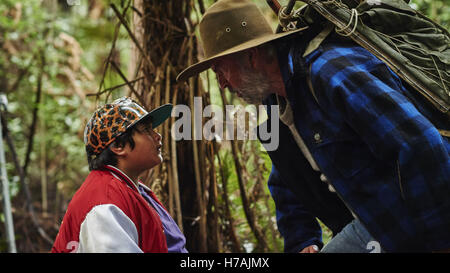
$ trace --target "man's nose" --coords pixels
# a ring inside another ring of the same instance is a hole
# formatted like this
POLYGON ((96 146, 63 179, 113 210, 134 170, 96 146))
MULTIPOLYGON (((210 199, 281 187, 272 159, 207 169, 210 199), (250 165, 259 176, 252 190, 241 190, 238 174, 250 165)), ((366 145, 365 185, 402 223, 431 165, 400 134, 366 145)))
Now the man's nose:
POLYGON ((228 87, 228 83, 224 76, 223 76, 219 74, 217 74, 217 76, 219 84, 221 90, 226 90, 224 89, 228 87))

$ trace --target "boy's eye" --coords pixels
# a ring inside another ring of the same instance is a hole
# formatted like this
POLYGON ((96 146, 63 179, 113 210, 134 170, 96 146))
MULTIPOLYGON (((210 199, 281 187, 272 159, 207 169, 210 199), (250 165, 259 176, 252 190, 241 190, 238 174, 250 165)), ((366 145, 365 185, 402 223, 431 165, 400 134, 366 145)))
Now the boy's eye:
POLYGON ((140 126, 136 129, 140 132, 146 134, 151 134, 152 129, 151 126, 145 125, 141 125, 143 126, 140 126))

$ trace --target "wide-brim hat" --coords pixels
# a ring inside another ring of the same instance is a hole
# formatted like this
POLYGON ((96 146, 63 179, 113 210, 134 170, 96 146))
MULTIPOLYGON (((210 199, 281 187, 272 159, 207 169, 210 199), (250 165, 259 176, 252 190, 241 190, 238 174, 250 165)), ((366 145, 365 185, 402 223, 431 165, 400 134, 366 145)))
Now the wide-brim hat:
POLYGON ((177 81, 182 81, 203 71, 211 67, 213 61, 220 57, 235 53, 264 44, 271 41, 300 32, 307 28, 302 28, 287 32, 279 33, 274 33, 270 25, 256 5, 251 0, 220 0, 215 3, 206 11, 199 24, 200 41, 204 51, 205 59, 184 69, 177 77, 177 81))

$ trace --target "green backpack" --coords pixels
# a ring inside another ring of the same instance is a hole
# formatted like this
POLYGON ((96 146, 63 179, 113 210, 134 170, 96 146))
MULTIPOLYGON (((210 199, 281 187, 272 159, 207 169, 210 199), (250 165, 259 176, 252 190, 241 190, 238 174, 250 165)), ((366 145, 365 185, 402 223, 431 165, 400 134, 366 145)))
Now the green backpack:
POLYGON ((379 58, 384 62, 400 77, 421 94, 446 116, 450 118, 450 34, 446 29, 414 10, 403 0, 329 0, 325 1, 311 0, 300 0, 307 4, 287 17, 280 12, 280 25, 286 30, 293 29, 321 21, 325 27, 319 35, 311 41, 304 54, 313 50, 334 30, 342 36, 347 36, 379 58))

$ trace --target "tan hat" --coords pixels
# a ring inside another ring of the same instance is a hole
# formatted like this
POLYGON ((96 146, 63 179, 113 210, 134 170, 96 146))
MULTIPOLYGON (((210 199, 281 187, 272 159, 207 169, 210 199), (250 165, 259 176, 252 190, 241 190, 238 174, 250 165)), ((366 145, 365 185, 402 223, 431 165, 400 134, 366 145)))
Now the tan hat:
POLYGON ((205 59, 188 67, 177 76, 177 81, 182 81, 203 71, 210 68, 213 60, 220 57, 242 51, 301 31, 307 28, 301 28, 293 31, 280 33, 275 34, 264 16, 254 3, 250 0, 219 0, 208 9, 203 16, 199 25, 200 38, 204 51, 205 59))

